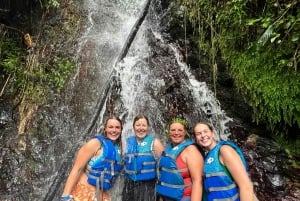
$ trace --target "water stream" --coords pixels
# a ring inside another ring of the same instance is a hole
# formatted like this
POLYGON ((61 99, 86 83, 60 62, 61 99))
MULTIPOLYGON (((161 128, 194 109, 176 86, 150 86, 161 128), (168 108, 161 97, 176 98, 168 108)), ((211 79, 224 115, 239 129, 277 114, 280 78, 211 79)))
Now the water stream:
MULTIPOLYGON (((122 117, 124 122, 123 139, 133 134, 132 127, 132 121, 135 115, 142 113, 146 114, 150 119, 152 130, 165 144, 167 140, 165 133, 166 125, 170 118, 177 116, 183 117, 193 124, 200 119, 206 119, 212 122, 220 133, 226 133, 226 125, 231 119, 223 112, 213 94, 208 88, 204 82, 197 81, 190 71, 188 66, 182 60, 182 56, 178 46, 169 42, 163 35, 163 30, 160 23, 164 13, 157 13, 159 6, 159 1, 153 1, 148 14, 141 26, 137 27, 135 25, 140 16, 147 1, 95 1, 87 0, 86 3, 89 13, 89 26, 82 39, 82 48, 86 43, 93 42, 94 52, 89 57, 95 64, 95 70, 98 71, 100 91, 105 91, 104 97, 101 93, 100 96, 102 105, 98 103, 97 121, 92 121, 91 128, 92 126, 94 131, 101 132, 102 128, 103 116, 108 113, 114 113, 122 117), (124 54, 121 50, 126 49, 129 33, 138 28, 137 34, 133 39, 130 49, 126 53, 126 57, 120 59, 120 54, 124 54)), ((119 189, 122 189, 122 178, 111 191, 113 200, 121 200, 119 189)), ((79 55, 83 53, 84 47, 79 53, 79 55)), ((223 134, 222 138, 228 137, 223 134)))
MULTIPOLYGON (((106 113, 114 113, 120 116, 124 122, 123 139, 133 134, 132 123, 134 116, 141 112, 147 115, 151 121, 152 130, 163 142, 167 141, 165 131, 167 122, 174 116, 180 115, 193 123, 199 119, 208 116, 210 121, 215 125, 219 133, 225 133, 226 123, 231 120, 223 112, 213 94, 208 88, 204 82, 197 81, 190 71, 188 66, 182 61, 182 56, 176 44, 171 44, 162 36, 161 18, 164 13, 157 13, 160 5, 158 1, 152 1, 151 7, 146 18, 140 26, 136 25, 141 16, 148 1, 133 0, 121 1, 86 0, 85 5, 88 12, 88 21, 86 30, 81 40, 78 56, 82 68, 85 60, 89 59, 89 64, 95 65, 91 70, 91 65, 85 70, 97 74, 97 81, 91 79, 91 86, 96 86, 94 96, 100 98, 94 106, 98 112, 94 112, 94 120, 89 123, 88 129, 84 133, 101 132, 103 119, 106 113), (135 38, 128 39, 133 30, 137 31, 135 38), (93 47, 87 54, 87 44, 93 47), (161 56, 161 51, 168 51, 161 56), (124 49, 128 51, 124 55, 124 49)), ((121 200, 119 189, 122 189, 122 178, 111 191, 113 200, 121 200)), ((80 68, 74 79, 83 76, 80 68)))
MULTIPOLYGON (((142 12, 145 5, 148 1, 107 1, 86 0, 85 4, 89 13, 88 16, 88 26, 82 38, 78 55, 83 55, 86 57, 86 44, 93 43, 93 49, 86 58, 79 57, 82 60, 88 59, 94 64, 93 73, 96 73, 98 77, 96 90, 102 102, 106 103, 100 105, 101 113, 107 112, 105 106, 110 101, 114 108, 109 113, 117 113, 123 117, 125 123, 124 130, 124 138, 131 128, 132 119, 139 112, 145 113, 156 124, 153 128, 156 133, 162 133, 167 120, 167 116, 172 108, 179 110, 172 115, 180 115, 194 122, 201 118, 208 116, 210 121, 215 125, 217 130, 221 133, 225 133, 226 123, 231 120, 223 112, 213 94, 208 88, 204 82, 197 81, 190 71, 188 66, 182 60, 182 56, 177 45, 169 43, 162 35, 161 18, 160 14, 156 12, 158 7, 160 6, 159 1, 153 1, 148 16, 140 27, 134 26, 142 12), (138 31, 125 58, 120 59, 120 54, 123 54, 122 50, 128 41, 126 41, 130 32, 138 28, 138 31), (191 100, 185 108, 180 108, 182 100, 191 100), (117 98, 109 96, 112 90, 117 94, 117 98), (173 94, 169 92, 170 88, 174 90, 179 90, 178 93, 173 94), (169 51, 161 56, 159 51, 169 51), (104 91, 106 96, 101 96, 104 91)), ((80 76, 80 69, 76 76, 80 76)), ((102 123, 102 118, 98 122, 102 123)), ((93 81, 92 86, 96 85, 93 81)))

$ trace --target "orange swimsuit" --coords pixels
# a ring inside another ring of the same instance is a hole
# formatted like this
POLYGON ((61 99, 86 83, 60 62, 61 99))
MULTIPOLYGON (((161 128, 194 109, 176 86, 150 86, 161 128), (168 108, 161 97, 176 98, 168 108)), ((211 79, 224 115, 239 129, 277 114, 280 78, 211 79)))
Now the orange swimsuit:
MULTIPOLYGON (((90 186, 85 185, 79 182, 75 187, 73 191, 72 190, 72 195, 75 201, 94 201, 96 196, 95 188, 94 188, 90 186)), ((107 192, 103 192, 103 194, 100 190, 99 194, 100 192, 101 194, 102 195, 98 196, 102 198, 101 201, 110 201, 110 197, 108 193, 107 192)), ((99 199, 100 201, 100 198, 99 199)))
MULTIPOLYGON (((187 165, 183 160, 182 161, 181 154, 177 157, 176 162, 176 163, 178 167, 178 169, 181 169, 186 168, 187 170, 187 165)), ((189 172, 189 171, 185 172, 181 172, 181 175, 183 179, 185 184, 191 183, 192 179, 191 181, 191 176, 189 172)), ((191 185, 186 187, 185 186, 183 197, 190 197, 191 195, 192 187, 191 185)))

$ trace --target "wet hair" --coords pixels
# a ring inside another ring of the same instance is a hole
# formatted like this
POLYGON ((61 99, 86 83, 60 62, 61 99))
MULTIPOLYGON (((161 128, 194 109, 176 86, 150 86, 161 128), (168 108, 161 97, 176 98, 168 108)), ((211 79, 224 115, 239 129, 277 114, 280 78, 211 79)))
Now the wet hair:
POLYGON ((114 115, 109 116, 107 119, 106 118, 104 125, 104 127, 105 129, 109 120, 116 120, 120 123, 121 127, 121 131, 123 128, 123 124, 120 118, 114 115))
POLYGON ((205 124, 204 125, 208 126, 208 127, 213 133, 214 129, 213 126, 209 123, 205 121, 200 121, 196 123, 194 127, 194 129, 197 125, 201 124, 205 124))
POLYGON ((168 131, 170 128, 171 124, 175 123, 179 123, 183 125, 186 131, 187 129, 187 125, 188 127, 187 121, 184 119, 176 117, 177 118, 173 118, 169 124, 168 131))
POLYGON ((133 128, 135 124, 138 120, 142 119, 145 119, 148 125, 149 126, 150 126, 148 117, 142 114, 138 114, 137 117, 136 115, 133 121, 133 128))
MULTIPOLYGON (((121 127, 121 133, 122 134, 123 127, 123 123, 121 119, 118 117, 114 115, 112 115, 106 118, 108 119, 105 120, 104 127, 104 131, 105 129, 109 120, 116 120, 120 123, 121 127)), ((115 144, 118 144, 119 148, 120 146, 121 155, 123 154, 122 152, 123 148, 122 147, 122 143, 121 139, 122 139, 121 135, 120 135, 118 139, 116 140, 115 144)), ((107 136, 106 132, 104 132, 104 136, 107 137, 107 136)))
POLYGON ((200 124, 206 125, 210 131, 215 133, 214 128, 211 124, 206 121, 198 121, 195 125, 193 129, 193 138, 196 138, 195 133, 195 127, 200 124))
MULTIPOLYGON (((209 129, 210 131, 214 132, 214 128, 213 127, 209 122, 205 121, 198 121, 193 128, 193 135, 194 141, 196 137, 195 134, 194 129, 197 125, 201 124, 206 125, 209 129)), ((198 149, 201 153, 204 158, 205 156, 205 151, 203 147, 197 143, 195 143, 198 149)))
MULTIPOLYGON (((120 118, 114 115, 110 115, 110 116, 106 118, 104 125, 104 130, 106 129, 107 125, 109 120, 116 120, 120 123, 121 127, 121 133, 123 129, 123 123, 120 118)), ((120 136, 116 141, 115 143, 119 145, 121 150, 122 150, 122 146, 121 139, 122 139, 121 134, 120 136)), ((107 137, 107 133, 105 132, 104 132, 104 136, 107 137)))
POLYGON ((167 136, 168 135, 170 130, 171 125, 174 123, 178 123, 184 126, 184 128, 186 132, 186 134, 185 138, 190 138, 191 136, 188 131, 188 124, 186 120, 182 118, 180 118, 176 117, 172 119, 168 125, 168 127, 166 131, 167 136))

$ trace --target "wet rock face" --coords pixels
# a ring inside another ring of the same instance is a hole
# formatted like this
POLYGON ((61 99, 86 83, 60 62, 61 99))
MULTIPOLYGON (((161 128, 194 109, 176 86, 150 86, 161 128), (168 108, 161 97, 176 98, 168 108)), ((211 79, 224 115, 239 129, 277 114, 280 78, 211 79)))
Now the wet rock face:
POLYGON ((4 129, 7 125, 10 120, 11 122, 11 119, 8 110, 7 112, 4 108, 0 108, 0 129, 4 129))
POLYGON ((249 174, 254 184, 255 191, 259 200, 264 201, 280 201, 284 200, 294 201, 299 200, 300 191, 299 186, 299 177, 300 169, 292 169, 287 166, 289 159, 283 150, 273 141, 267 138, 261 137, 255 134, 250 134, 248 130, 242 127, 238 126, 233 126, 231 129, 231 134, 230 139, 240 146, 244 153, 248 164, 249 170, 249 174), (299 175, 298 176, 292 176, 294 175, 299 175))

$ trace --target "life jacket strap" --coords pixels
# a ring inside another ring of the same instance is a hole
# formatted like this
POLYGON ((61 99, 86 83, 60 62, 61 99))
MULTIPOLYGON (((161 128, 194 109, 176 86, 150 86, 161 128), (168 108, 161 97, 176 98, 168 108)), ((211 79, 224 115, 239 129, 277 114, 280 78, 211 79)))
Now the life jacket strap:
POLYGON ((205 178, 214 177, 226 176, 228 175, 224 172, 217 172, 213 173, 208 173, 204 175, 205 178))
POLYGON ((208 188, 208 192, 219 191, 225 191, 230 190, 237 187, 235 183, 232 184, 224 187, 212 187, 208 188))
POLYGON ((125 172, 128 174, 139 174, 144 173, 155 172, 155 169, 151 169, 139 170, 130 170, 126 169, 126 166, 125 168, 125 172))
POLYGON ((179 188, 179 189, 187 187, 192 185, 192 182, 190 182, 186 184, 180 185, 170 184, 163 182, 158 182, 159 185, 164 186, 171 188, 179 188))
POLYGON ((157 163, 154 161, 151 161, 147 162, 143 162, 143 165, 155 165, 157 163))
POLYGON ((96 201, 101 201, 102 199, 102 190, 100 193, 100 184, 98 183, 101 183, 101 188, 103 191, 104 179, 104 171, 106 171, 106 168, 102 173, 101 171, 101 176, 96 179, 96 188, 97 186, 96 191, 96 201))
POLYGON ((130 157, 143 156, 153 156, 153 153, 151 152, 144 152, 142 153, 132 153, 126 154, 126 157, 130 157))
POLYGON ((160 167, 160 170, 167 172, 176 173, 188 172, 188 168, 174 169, 169 169, 164 167, 160 167))
POLYGON ((214 201, 234 201, 240 197, 238 196, 240 195, 236 194, 235 195, 229 198, 219 199, 214 199, 214 201))

